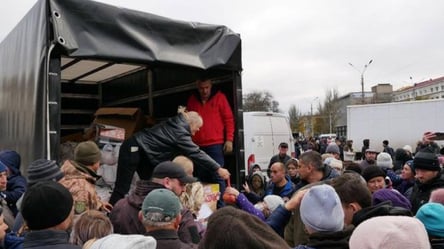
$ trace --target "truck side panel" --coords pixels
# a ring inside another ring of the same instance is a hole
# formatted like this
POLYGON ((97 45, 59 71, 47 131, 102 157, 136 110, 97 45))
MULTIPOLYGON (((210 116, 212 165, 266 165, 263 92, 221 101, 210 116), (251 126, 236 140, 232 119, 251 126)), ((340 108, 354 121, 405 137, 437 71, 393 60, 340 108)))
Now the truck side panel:
POLYGON ((405 145, 409 145, 415 148, 417 141, 421 140, 422 134, 426 131, 443 131, 444 116, 441 111, 444 110, 444 100, 427 100, 425 101, 419 101, 403 102, 380 104, 352 106, 347 107, 347 119, 348 139, 352 139, 355 145, 355 149, 359 149, 362 145, 362 140, 367 138, 370 139, 370 147, 375 147, 378 151, 382 151, 382 141, 388 139, 391 147, 395 148, 401 148, 405 145))

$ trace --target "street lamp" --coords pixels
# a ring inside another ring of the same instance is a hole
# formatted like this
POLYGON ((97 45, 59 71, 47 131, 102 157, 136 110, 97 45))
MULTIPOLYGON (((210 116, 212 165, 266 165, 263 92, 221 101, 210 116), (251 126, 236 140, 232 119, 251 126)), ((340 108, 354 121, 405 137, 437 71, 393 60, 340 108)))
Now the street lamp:
POLYGON ((370 60, 367 64, 365 64, 362 70, 362 71, 357 68, 351 63, 349 63, 349 65, 359 72, 361 75, 361 84, 362 104, 364 104, 365 103, 364 98, 364 74, 367 68, 372 62, 374 60, 370 60))
POLYGON ((313 119, 313 102, 318 99, 319 99, 319 97, 315 97, 311 102, 310 108, 311 114, 310 119, 310 123, 311 135, 313 138, 314 134, 313 119))

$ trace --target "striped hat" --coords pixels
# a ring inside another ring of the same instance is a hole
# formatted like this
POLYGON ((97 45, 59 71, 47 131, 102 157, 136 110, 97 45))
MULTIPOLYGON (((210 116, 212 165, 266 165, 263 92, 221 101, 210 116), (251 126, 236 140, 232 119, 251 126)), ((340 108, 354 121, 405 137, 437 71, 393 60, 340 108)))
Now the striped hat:
POLYGON ((31 186, 36 183, 40 181, 58 181, 62 178, 64 177, 64 173, 60 170, 60 168, 55 161, 44 159, 38 159, 30 164, 28 168, 28 185, 31 186))

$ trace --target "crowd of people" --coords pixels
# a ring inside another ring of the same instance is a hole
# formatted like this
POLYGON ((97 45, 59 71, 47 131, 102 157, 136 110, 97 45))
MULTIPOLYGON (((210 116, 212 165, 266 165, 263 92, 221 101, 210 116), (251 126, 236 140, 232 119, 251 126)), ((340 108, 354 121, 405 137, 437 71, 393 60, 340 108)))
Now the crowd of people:
POLYGON ((26 177, 22 176, 20 155, 15 150, 0 151, 0 232, 1 248, 82 248, 86 249, 129 248, 199 248, 203 249, 242 248, 290 248, 305 249, 342 248, 398 248, 407 249, 444 248, 444 177, 438 148, 434 142, 435 133, 426 131, 416 152, 408 145, 395 150, 389 146, 389 140, 382 141, 383 151, 376 150, 367 139, 363 141, 362 158, 350 157, 354 152, 353 141, 309 142, 304 146, 296 145, 297 151, 295 159, 288 155, 288 143, 279 143, 279 153, 271 158, 268 166, 252 165, 245 183, 238 187, 224 184, 230 177, 230 172, 224 168, 224 155, 232 152, 234 125, 230 107, 223 93, 212 89, 212 80, 203 77, 197 81, 197 92, 189 98, 188 111, 181 110, 178 114, 153 127, 139 131, 123 142, 119 153, 116 183, 109 201, 102 199, 96 190, 102 177, 97 173, 103 157, 98 145, 92 141, 81 142, 74 149, 72 158, 60 163, 42 158, 34 161, 27 167, 26 177), (218 204, 207 218, 200 215, 206 206, 203 183, 213 183, 219 186, 218 204), (136 172, 140 177, 130 189, 133 176, 136 172))
MULTIPOLYGON (((39 159, 29 165, 26 177, 21 176, 19 170, 9 170, 20 168, 20 154, 8 150, 0 152, 0 182, 2 201, 0 220, 0 236, 3 248, 122 248, 313 248, 443 248, 444 241, 444 177, 441 173, 442 165, 431 144, 410 156, 399 171, 394 168, 394 157, 388 152, 379 152, 371 147, 367 148, 362 161, 341 161, 339 145, 333 142, 326 146, 324 155, 315 150, 307 150, 297 158, 277 156, 270 159, 269 177, 258 165, 253 165, 247 180, 239 190, 233 186, 226 187, 224 194, 225 206, 217 208, 207 219, 198 219, 198 214, 205 200, 202 185, 194 175, 194 164, 192 159, 183 155, 159 163, 153 168, 150 178, 137 180, 135 189, 112 205, 100 199, 95 191, 95 183, 101 177, 96 174, 101 157, 100 149, 93 141, 78 143, 72 159, 66 161, 60 166, 54 161, 39 159), (10 192, 18 196, 13 204, 7 198, 10 192), (21 179, 14 183, 11 178, 21 179)), ((433 134, 426 133, 423 138, 425 145, 433 143, 433 134)), ((287 147, 283 142, 279 147, 287 147)))

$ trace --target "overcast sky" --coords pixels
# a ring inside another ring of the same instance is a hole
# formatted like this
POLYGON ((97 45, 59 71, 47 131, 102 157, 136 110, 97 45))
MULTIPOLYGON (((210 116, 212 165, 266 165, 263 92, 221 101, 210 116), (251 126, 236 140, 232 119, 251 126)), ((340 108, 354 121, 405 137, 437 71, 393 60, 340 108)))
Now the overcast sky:
MULTIPOLYGON (((373 60, 365 73, 365 90, 370 92, 371 86, 381 83, 391 83, 394 89, 433 78, 444 76, 444 1, 438 0, 377 0, 373 1, 355 0, 313 0, 309 1, 293 0, 264 1, 258 0, 229 0, 219 1, 197 0, 99 0, 106 3, 181 20, 225 25, 241 35, 243 54, 243 88, 245 93, 255 90, 268 90, 280 104, 280 109, 286 112, 291 104, 295 104, 304 113, 310 111, 310 104, 317 106, 317 101, 323 100, 326 90, 336 88, 341 95, 361 91, 360 74, 365 64, 373 60), (354 64, 357 69, 352 68, 349 63, 354 64)), ((34 4, 37 0, 2 0, 2 6, 0 10, 0 40, 2 40, 34 4)))

